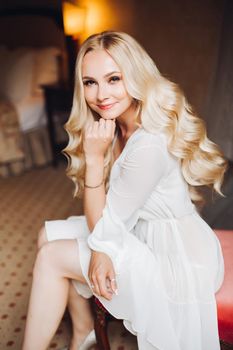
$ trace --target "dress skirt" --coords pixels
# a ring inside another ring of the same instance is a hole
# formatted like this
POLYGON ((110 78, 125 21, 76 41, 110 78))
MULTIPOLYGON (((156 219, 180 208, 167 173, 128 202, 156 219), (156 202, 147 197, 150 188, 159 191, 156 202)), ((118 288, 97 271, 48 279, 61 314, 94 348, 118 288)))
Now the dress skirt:
MULTIPOLYGON (((118 291, 118 295, 114 295, 111 301, 97 296, 106 309, 115 317, 123 320, 124 326, 137 337, 138 349, 144 350, 220 350, 219 345, 215 293, 221 285, 224 273, 224 267, 220 244, 210 227, 195 213, 184 218, 148 221, 140 220, 132 231, 125 234, 124 250, 120 263, 115 268, 118 291)), ((76 216, 63 220, 49 221, 45 223, 48 241, 63 239, 76 239, 81 268, 87 284, 72 280, 73 285, 79 294, 86 298, 90 298, 93 294, 88 276, 88 272, 91 250, 88 244, 89 230, 84 216, 76 216)))

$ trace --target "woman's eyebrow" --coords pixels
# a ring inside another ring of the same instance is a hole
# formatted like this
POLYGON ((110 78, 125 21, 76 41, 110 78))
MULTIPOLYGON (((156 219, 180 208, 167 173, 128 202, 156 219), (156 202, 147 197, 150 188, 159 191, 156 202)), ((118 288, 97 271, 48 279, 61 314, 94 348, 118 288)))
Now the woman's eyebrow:
MULTIPOLYGON (((113 71, 111 72, 110 72, 104 75, 104 78, 108 77, 114 74, 121 74, 121 72, 119 71, 113 71)), ((88 79, 95 80, 95 78, 88 76, 83 76, 82 79, 85 80, 83 79, 88 79)))
POLYGON ((121 74, 121 72, 119 71, 113 71, 109 73, 108 72, 105 76, 104 74, 104 77, 108 77, 112 75, 113 74, 121 74))
POLYGON ((82 77, 83 81, 85 79, 91 80, 94 80, 94 78, 87 76, 82 77))

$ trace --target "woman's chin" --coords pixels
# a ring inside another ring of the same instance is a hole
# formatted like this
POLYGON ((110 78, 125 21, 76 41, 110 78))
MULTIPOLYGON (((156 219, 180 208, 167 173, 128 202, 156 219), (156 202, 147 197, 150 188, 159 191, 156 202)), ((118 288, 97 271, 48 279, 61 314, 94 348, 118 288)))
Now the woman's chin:
POLYGON ((110 120, 118 118, 117 117, 115 113, 104 113, 100 115, 100 117, 106 120, 110 120))

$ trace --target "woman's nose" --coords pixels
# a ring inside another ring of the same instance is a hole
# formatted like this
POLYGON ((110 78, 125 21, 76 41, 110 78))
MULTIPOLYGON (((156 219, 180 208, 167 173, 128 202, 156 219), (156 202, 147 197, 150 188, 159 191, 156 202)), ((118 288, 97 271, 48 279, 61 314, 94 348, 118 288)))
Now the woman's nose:
POLYGON ((108 98, 109 96, 109 91, 107 86, 105 85, 107 84, 99 84, 97 93, 97 97, 98 101, 102 101, 108 98))

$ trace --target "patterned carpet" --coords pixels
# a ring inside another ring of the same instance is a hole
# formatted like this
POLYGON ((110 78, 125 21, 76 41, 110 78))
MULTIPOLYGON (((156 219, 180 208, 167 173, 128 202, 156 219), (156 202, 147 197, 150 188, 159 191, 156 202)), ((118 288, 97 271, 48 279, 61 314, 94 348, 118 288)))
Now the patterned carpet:
MULTIPOLYGON (((82 207, 79 201, 72 199, 72 194, 73 186, 70 180, 66 178, 64 171, 64 167, 62 165, 56 170, 50 167, 31 171, 17 177, 10 177, 6 179, 0 178, 0 287, 0 350, 20 350, 21 346, 26 316, 27 307, 31 283, 32 272, 36 251, 37 232, 46 219, 62 219, 82 212, 82 207)), ((112 350, 133 350, 137 349, 136 338, 127 332, 120 322, 111 322, 109 328, 109 333, 112 350)), ((68 344, 70 337, 70 320, 66 313, 56 334, 48 349, 59 349, 68 344)))

